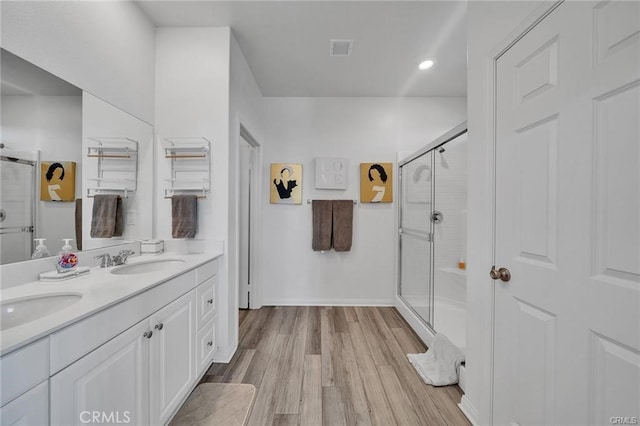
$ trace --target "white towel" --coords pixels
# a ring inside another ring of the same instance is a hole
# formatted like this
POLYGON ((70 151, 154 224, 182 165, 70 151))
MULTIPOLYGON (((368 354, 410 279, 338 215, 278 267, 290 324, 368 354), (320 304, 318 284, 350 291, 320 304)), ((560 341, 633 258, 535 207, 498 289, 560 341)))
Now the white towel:
POLYGON ((465 359, 462 351, 456 346, 442 333, 438 333, 434 338, 430 348, 426 353, 418 354, 407 354, 409 360, 425 382, 430 385, 437 386, 443 386, 458 383, 458 368, 465 359))

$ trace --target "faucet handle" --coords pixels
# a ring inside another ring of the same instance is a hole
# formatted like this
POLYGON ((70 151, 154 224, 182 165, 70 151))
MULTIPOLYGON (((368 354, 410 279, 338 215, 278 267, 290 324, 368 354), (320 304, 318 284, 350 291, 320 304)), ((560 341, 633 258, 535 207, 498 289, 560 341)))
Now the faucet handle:
POLYGON ((105 254, 95 256, 96 259, 101 259, 101 263, 99 267, 104 268, 112 265, 112 259, 110 254, 109 253, 105 253, 105 254))

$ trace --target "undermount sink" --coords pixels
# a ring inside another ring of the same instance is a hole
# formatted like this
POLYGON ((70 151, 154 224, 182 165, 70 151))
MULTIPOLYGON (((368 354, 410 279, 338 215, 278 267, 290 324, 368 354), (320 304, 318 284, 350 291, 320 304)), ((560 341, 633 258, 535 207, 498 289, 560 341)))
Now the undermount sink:
POLYGON ((178 259, 155 259, 153 260, 140 261, 134 263, 117 266, 111 269, 110 273, 118 275, 141 274, 160 271, 173 268, 184 263, 184 260, 178 259))
POLYGON ((0 322, 0 330, 6 330, 38 319, 63 309, 77 302, 81 299, 82 295, 77 293, 55 293, 15 299, 0 302, 1 311, 0 322))

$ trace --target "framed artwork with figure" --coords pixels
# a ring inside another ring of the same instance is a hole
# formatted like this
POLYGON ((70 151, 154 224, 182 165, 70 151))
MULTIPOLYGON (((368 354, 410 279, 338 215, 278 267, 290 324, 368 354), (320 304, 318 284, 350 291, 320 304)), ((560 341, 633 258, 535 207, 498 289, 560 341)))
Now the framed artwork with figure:
POLYGON ((68 161, 67 162, 41 161, 40 196, 40 201, 66 201, 68 202, 75 201, 75 183, 76 163, 68 161))
POLYGON ((393 200, 393 186, 392 182, 393 163, 360 163, 360 203, 391 203, 393 200))
POLYGON ((270 169, 270 200, 271 204, 301 204, 302 200, 302 164, 276 163, 272 163, 270 169))

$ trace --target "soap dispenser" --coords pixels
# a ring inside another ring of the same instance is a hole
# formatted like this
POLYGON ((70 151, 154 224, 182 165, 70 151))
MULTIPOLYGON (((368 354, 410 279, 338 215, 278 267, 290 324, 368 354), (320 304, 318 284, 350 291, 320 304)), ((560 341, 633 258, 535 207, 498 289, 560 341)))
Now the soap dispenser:
POLYGON ((72 247, 70 244, 71 239, 63 239, 64 244, 58 256, 56 267, 59 272, 65 272, 70 270, 78 265, 78 258, 76 254, 72 252, 72 247))
POLYGON ((37 238, 39 239, 34 239, 38 244, 35 249, 32 255, 31 259, 36 259, 48 257, 50 256, 50 252, 44 244, 44 240, 45 242, 47 240, 43 238, 37 238))

